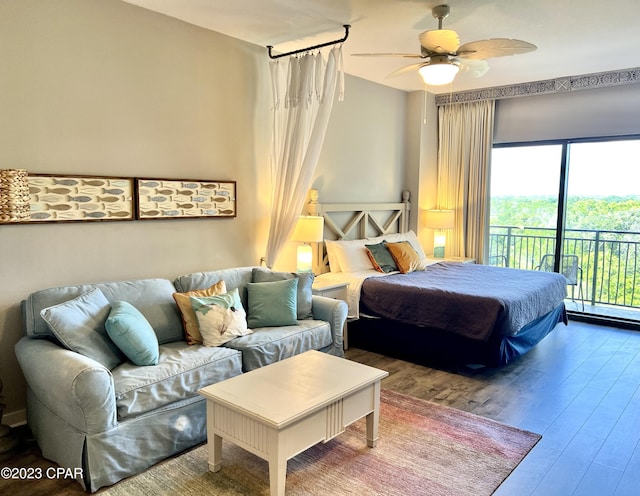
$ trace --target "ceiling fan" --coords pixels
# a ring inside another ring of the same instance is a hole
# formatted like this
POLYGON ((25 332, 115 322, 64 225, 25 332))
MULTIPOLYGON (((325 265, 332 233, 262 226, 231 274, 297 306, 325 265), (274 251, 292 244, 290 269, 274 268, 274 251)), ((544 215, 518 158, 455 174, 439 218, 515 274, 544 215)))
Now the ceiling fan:
POLYGON ((459 71, 469 72, 478 78, 486 73, 489 67, 486 59, 503 56, 520 54, 536 50, 537 46, 521 40, 504 38, 498 38, 474 41, 460 45, 459 35, 453 30, 442 29, 443 20, 450 14, 450 7, 446 5, 440 5, 432 8, 432 16, 438 20, 438 29, 425 31, 419 35, 420 45, 420 54, 385 53, 353 54, 357 56, 396 56, 408 58, 421 58, 421 62, 404 67, 391 73, 388 77, 396 76, 408 72, 417 70, 427 85, 442 85, 451 83, 459 71))

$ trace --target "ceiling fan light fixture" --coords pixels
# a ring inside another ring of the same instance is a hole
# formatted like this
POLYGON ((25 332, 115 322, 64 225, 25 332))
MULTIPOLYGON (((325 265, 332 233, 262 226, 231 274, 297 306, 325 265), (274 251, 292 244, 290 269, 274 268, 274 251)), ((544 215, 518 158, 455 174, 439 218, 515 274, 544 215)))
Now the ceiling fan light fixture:
POLYGON ((446 56, 432 56, 430 61, 421 66, 418 71, 426 85, 436 86, 449 84, 453 81, 459 70, 459 65, 451 60, 446 56))

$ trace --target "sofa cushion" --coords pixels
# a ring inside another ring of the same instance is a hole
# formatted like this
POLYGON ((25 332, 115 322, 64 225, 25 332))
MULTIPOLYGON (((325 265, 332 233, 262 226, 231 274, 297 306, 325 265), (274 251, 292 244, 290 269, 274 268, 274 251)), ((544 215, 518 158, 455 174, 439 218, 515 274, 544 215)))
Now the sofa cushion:
POLYGON ((248 327, 253 328, 272 326, 285 326, 297 324, 297 290, 298 278, 271 282, 253 283, 247 283, 248 313, 248 327))
POLYGON ((144 316, 132 305, 123 301, 112 303, 110 314, 104 323, 108 335, 124 355, 136 365, 143 366, 157 365, 159 352, 159 346, 157 338, 153 329, 144 316))
POLYGON ((188 346, 184 341, 161 345, 158 364, 152 367, 140 367, 126 362, 112 370, 115 389, 117 411, 119 420, 138 415, 163 407, 175 402, 195 397, 200 388, 242 373, 241 355, 238 351, 221 347, 188 346))
POLYGON ((53 306, 42 309, 41 314, 55 336, 62 345, 68 349, 93 359, 111 370, 124 360, 123 355, 109 337, 105 328, 105 322, 112 307, 99 289, 95 288, 75 298, 53 306))
POLYGON ((178 277, 174 281, 175 288, 180 292, 190 291, 208 287, 220 281, 224 281, 226 286, 227 291, 238 288, 241 300, 245 309, 248 309, 247 305, 246 284, 252 282, 252 269, 255 267, 242 267, 216 270, 212 271, 192 273, 178 277))
POLYGON ((330 325, 326 322, 317 320, 303 320, 292 326, 280 327, 269 327, 254 329, 253 334, 237 338, 227 342, 222 346, 237 350, 242 352, 243 371, 249 371, 309 350, 319 350, 333 344, 330 325))
POLYGON ((28 296, 22 306, 26 334, 31 337, 40 338, 54 337, 52 333, 44 320, 40 317, 40 311, 44 308, 73 299, 95 288, 99 288, 109 302, 126 301, 132 304, 143 314, 154 330, 160 344, 184 339, 184 334, 181 319, 172 295, 175 291, 175 287, 168 279, 150 279, 65 286, 37 291, 28 296))
POLYGON ((286 280, 296 278, 298 279, 297 294, 297 320, 312 319, 312 287, 314 280, 314 273, 308 273, 275 272, 265 268, 257 267, 252 270, 252 282, 270 282, 282 280, 286 280))
POLYGON ((177 292, 172 295, 181 313, 186 340, 188 344, 198 344, 202 343, 202 337, 199 328, 199 324, 191 304, 190 297, 211 296, 222 294, 227 292, 226 286, 224 281, 219 281, 207 288, 184 292, 177 292))
POLYGON ((233 338, 253 333, 247 326, 246 314, 239 297, 237 288, 227 293, 220 295, 205 297, 191 297, 191 303, 199 324, 204 346, 219 346, 233 338))

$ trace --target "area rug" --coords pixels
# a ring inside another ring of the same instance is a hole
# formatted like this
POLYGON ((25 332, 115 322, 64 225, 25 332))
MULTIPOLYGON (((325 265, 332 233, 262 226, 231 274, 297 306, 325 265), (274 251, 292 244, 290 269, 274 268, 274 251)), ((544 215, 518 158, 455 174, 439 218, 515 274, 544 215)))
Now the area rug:
MULTIPOLYGON (((289 460, 287 470, 286 495, 360 496, 369 495, 399 496, 416 495, 443 496, 474 496, 491 495, 536 444, 542 436, 471 414, 387 390, 382 390, 378 445, 374 448, 366 447, 366 427, 364 418, 349 426, 344 433, 324 444, 317 445, 289 460)), ((267 462, 225 441, 223 445, 223 465, 221 471, 213 473, 208 470, 206 444, 156 466, 142 473, 99 492, 107 496, 188 495, 269 495, 269 479, 267 462)))

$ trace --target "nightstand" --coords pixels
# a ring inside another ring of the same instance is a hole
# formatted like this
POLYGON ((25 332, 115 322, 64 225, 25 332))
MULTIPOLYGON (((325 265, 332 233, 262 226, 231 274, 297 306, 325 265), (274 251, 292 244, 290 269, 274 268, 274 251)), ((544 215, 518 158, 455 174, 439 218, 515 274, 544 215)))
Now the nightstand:
POLYGON ((315 280, 312 287, 312 292, 314 295, 323 296, 335 299, 346 301, 347 297, 347 292, 348 282, 341 282, 327 281, 329 282, 315 280))
MULTIPOLYGON (((322 296, 347 302, 347 289, 349 282, 321 281, 316 279, 313 284, 312 289, 312 295, 322 296)), ((345 321, 343 332, 343 348, 348 350, 348 339, 347 322, 345 321)))

